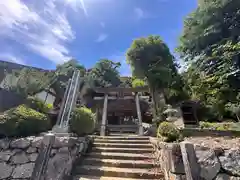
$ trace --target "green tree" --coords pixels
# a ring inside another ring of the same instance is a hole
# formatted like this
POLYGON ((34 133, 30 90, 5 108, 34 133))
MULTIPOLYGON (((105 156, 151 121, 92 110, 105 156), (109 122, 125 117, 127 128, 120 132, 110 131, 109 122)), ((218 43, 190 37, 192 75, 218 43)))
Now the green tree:
POLYGON ((202 0, 199 4, 198 8, 194 11, 185 19, 184 24, 184 30, 182 35, 180 39, 180 44, 178 48, 181 55, 186 59, 191 60, 197 56, 205 54, 212 54, 212 50, 217 46, 215 45, 227 44, 225 43, 231 41, 234 43, 238 43, 239 37, 239 26, 240 10, 239 12, 240 2, 237 0, 218 0, 208 1, 202 0))
POLYGON ((239 53, 240 47, 239 38, 240 16, 240 1, 236 0, 215 0, 211 1, 201 0, 197 9, 188 16, 185 20, 183 33, 180 38, 180 43, 177 50, 184 60, 189 63, 190 67, 185 74, 185 80, 190 83, 188 87, 192 96, 202 101, 205 105, 213 110, 220 119, 227 113, 226 103, 230 102, 234 104, 238 103, 239 83, 240 75, 239 77, 240 57, 239 53))
POLYGON ((139 79, 134 79, 132 82, 132 87, 142 87, 146 86, 146 84, 143 80, 139 79))
MULTIPOLYGON (((51 80, 51 83, 50 83, 48 88, 53 88, 56 94, 56 98, 54 104, 55 106, 60 103, 65 92, 67 84, 70 78, 72 78, 72 77, 74 70, 79 70, 81 74, 82 77, 84 77, 86 73, 86 69, 83 65, 79 64, 76 60, 73 59, 61 65, 58 65, 55 71, 54 76, 51 80)), ((83 78, 81 78, 81 81, 83 81, 83 78)))
POLYGON ((133 79, 132 77, 127 77, 123 76, 125 77, 120 77, 121 83, 121 85, 119 86, 124 87, 132 87, 132 83, 133 79))
POLYGON ((150 91, 153 97, 154 105, 155 116, 159 115, 158 111, 164 104, 164 89, 169 86, 172 77, 171 75, 176 66, 174 62, 174 58, 166 44, 163 42, 159 36, 150 36, 146 38, 141 38, 134 40, 131 46, 128 50, 126 56, 127 54, 127 62, 131 67, 133 76, 134 76, 140 79, 146 79, 148 86, 149 84, 150 91), (159 89, 161 93, 161 100, 156 100, 159 89))
POLYGON ((87 70, 82 79, 81 78, 82 83, 80 87, 80 96, 82 105, 88 106, 89 105, 91 106, 94 102, 93 103, 93 98, 94 88, 101 87, 118 87, 122 83, 120 79, 120 75, 118 69, 119 68, 121 64, 120 63, 116 63, 110 60, 106 59, 100 59, 91 69, 87 70))
POLYGON ((116 63, 110 60, 106 59, 102 59, 96 63, 93 68, 89 71, 88 76, 88 80, 93 83, 93 86, 98 87, 106 87, 111 86, 116 87, 120 85, 121 84, 120 75, 118 69, 121 65, 120 63, 116 63))
POLYGON ((40 90, 44 89, 44 87, 50 83, 50 80, 54 73, 50 73, 38 70, 39 69, 33 68, 27 68, 27 67, 20 70, 15 70, 10 73, 7 76, 10 78, 7 78, 7 89, 9 89, 21 94, 22 95, 26 97, 29 95, 33 95, 40 91, 40 90))

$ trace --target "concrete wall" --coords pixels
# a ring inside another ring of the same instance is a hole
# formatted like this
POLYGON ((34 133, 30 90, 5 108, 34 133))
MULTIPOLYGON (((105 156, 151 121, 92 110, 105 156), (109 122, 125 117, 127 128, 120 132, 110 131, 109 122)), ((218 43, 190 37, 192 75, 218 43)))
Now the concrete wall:
POLYGON ((45 98, 46 100, 46 103, 51 104, 53 104, 55 99, 55 97, 54 96, 50 94, 45 91, 43 91, 35 95, 36 97, 44 101, 45 101, 45 98), (47 97, 47 100, 46 98, 47 97))
MULTIPOLYGON (((9 109, 25 103, 26 99, 19 94, 16 93, 12 91, 10 91, 3 89, 0 88, 0 112, 3 112, 9 109)), ((35 96, 44 101, 46 97, 47 93, 48 92, 43 91, 43 92, 37 94, 37 95, 35 96)), ((49 93, 46 102, 46 103, 53 104, 55 97, 50 94, 49 93)))
POLYGON ((0 88, 0 112, 2 112, 9 109, 17 106, 24 103, 25 102, 25 98, 18 94, 14 93, 15 92, 5 90, 0 88))

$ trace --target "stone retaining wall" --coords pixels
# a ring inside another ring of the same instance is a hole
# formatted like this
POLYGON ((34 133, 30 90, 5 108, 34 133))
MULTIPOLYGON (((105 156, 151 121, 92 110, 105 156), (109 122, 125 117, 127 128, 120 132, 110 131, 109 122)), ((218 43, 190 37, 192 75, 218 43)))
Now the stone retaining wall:
MULTIPOLYGON (((194 145, 194 148, 197 159, 198 162, 194 163, 190 163, 189 166, 193 169, 197 170, 199 167, 199 179, 204 180, 240 180, 240 149, 220 149, 222 148, 210 149, 210 148, 197 145, 194 145)), ((166 143, 157 141, 157 139, 151 138, 151 141, 154 147, 156 156, 160 163, 161 167, 165 174, 165 180, 188 180, 185 172, 186 166, 184 166, 180 144, 176 143, 166 143)))
POLYGON ((1 180, 14 179, 28 179, 31 177, 35 163, 36 159, 37 159, 40 147, 43 137, 27 137, 29 138, 14 139, 16 140, 2 139, 0 141, 0 178, 1 180))
POLYGON ((194 128, 183 128, 185 129, 181 129, 180 128, 181 134, 182 132, 185 137, 189 136, 192 137, 204 137, 208 136, 215 137, 221 137, 225 136, 232 137, 240 137, 240 131, 228 130, 227 131, 221 130, 206 129, 194 128))
POLYGON ((79 137, 81 138, 73 137, 55 137, 54 142, 50 151, 50 155, 47 162, 46 167, 42 167, 38 165, 43 161, 41 154, 45 152, 44 149, 47 143, 44 136, 38 137, 29 137, 11 140, 7 139, 0 139, 0 180, 10 180, 14 179, 18 180, 20 179, 24 180, 37 179, 35 176, 39 173, 40 169, 45 168, 46 172, 40 176, 44 179, 51 180, 62 180, 64 177, 69 175, 71 171, 72 165, 76 159, 87 151, 88 146, 92 139, 88 137, 79 137))
POLYGON ((85 154, 88 149, 89 143, 91 143, 92 138, 86 137, 88 138, 82 137, 79 138, 75 137, 56 137, 53 146, 51 150, 50 156, 47 167, 45 168, 47 169, 44 178, 48 180, 62 180, 66 178, 67 177, 69 177, 72 169, 72 167, 76 159, 80 158, 81 156, 85 154))

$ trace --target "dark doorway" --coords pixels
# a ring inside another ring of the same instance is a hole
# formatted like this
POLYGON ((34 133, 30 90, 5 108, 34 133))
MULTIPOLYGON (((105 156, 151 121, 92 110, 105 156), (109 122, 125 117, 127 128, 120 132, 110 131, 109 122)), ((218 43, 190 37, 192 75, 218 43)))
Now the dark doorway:
POLYGON ((198 126, 199 124, 198 118, 197 115, 197 103, 193 101, 186 101, 181 104, 181 108, 183 120, 185 125, 194 125, 198 126))

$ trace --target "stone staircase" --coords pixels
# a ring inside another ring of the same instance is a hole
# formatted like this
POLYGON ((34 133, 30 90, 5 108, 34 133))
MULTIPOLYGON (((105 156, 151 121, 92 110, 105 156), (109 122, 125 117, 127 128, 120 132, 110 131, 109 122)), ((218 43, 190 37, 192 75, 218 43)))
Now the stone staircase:
POLYGON ((107 127, 108 129, 110 134, 116 134, 118 133, 122 135, 125 134, 138 134, 139 130, 138 125, 108 125, 107 127))
POLYGON ((153 156, 153 148, 150 142, 148 137, 142 136, 135 136, 133 135, 129 136, 125 135, 123 136, 107 136, 103 137, 99 136, 95 136, 93 148, 91 152, 87 155, 85 159, 80 162, 77 162, 72 174, 73 180, 130 180, 143 179, 147 180, 154 179, 163 180, 164 176, 160 169, 155 162, 153 156))

